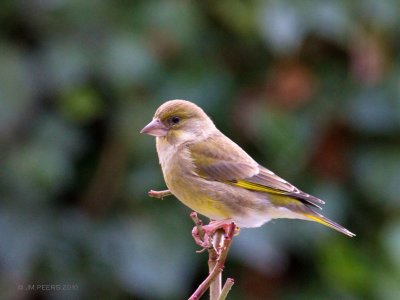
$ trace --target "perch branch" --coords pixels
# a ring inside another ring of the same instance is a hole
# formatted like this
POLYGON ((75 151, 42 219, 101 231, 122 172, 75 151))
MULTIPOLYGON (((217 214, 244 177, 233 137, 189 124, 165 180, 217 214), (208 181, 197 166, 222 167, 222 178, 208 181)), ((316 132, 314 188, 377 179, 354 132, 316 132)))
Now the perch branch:
MULTIPOLYGON (((208 250, 209 252, 209 258, 208 262, 209 272, 210 274, 215 267, 218 261, 218 253, 220 253, 223 246, 222 243, 224 242, 223 240, 223 236, 224 232, 222 229, 218 229, 213 236, 213 247, 208 250)), ((219 272, 219 273, 216 277, 211 283, 209 288, 210 298, 212 300, 217 300, 218 299, 221 292, 222 280, 222 272, 219 272)))
MULTIPOLYGON (((218 239, 218 235, 214 235, 214 246, 207 249, 209 252, 209 268, 213 267, 208 276, 200 285, 188 300, 199 300, 201 296, 205 293, 210 286, 216 279, 220 280, 218 277, 221 273, 224 267, 227 256, 229 250, 231 245, 232 239, 235 233, 236 225, 233 223, 231 223, 228 228, 223 239, 222 238, 223 234, 221 232, 221 237, 218 239), (222 239, 223 241, 221 246, 222 239)), ((202 228, 202 222, 198 219, 197 214, 193 212, 191 216, 196 225, 198 232, 200 238, 205 236, 204 231, 202 228)), ((213 288, 214 295, 210 293, 210 300, 217 300, 220 296, 220 290, 221 284, 216 283, 213 288), (211 298, 213 296, 216 298, 211 298)))

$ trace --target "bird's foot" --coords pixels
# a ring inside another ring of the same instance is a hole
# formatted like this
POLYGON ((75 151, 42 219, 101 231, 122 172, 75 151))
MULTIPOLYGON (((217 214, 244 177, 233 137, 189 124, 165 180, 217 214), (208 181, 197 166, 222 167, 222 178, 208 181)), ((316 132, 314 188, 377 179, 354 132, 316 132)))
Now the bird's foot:
POLYGON ((148 193, 149 196, 152 197, 160 199, 163 199, 164 197, 172 195, 172 194, 169 189, 165 190, 159 191, 150 190, 148 193))
POLYGON ((195 243, 201 247, 202 247, 202 250, 196 252, 202 252, 207 249, 211 247, 212 245, 210 238, 208 235, 204 235, 202 238, 200 235, 197 226, 195 226, 192 230, 192 236, 194 239, 195 243))
POLYGON ((204 233, 204 237, 200 237, 197 226, 194 227, 192 231, 192 235, 196 243, 197 244, 204 249, 210 248, 213 246, 212 242, 212 238, 215 233, 218 229, 223 229, 225 238, 229 237, 233 229, 236 236, 240 229, 235 225, 231 219, 224 219, 226 220, 212 221, 207 225, 201 226, 204 233))

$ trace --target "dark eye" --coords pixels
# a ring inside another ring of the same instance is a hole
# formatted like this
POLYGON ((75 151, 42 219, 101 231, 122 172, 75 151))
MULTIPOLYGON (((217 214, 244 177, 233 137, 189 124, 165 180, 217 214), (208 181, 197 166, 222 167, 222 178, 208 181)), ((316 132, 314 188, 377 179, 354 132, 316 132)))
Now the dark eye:
POLYGON ((171 122, 174 124, 178 124, 180 122, 180 118, 178 116, 174 116, 171 118, 171 122))

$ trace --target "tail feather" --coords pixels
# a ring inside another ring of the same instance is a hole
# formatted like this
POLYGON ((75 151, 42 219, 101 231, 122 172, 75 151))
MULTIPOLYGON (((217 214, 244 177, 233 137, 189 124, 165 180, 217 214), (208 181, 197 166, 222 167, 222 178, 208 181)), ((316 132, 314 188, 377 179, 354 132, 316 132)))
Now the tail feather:
POLYGON ((350 237, 352 237, 357 236, 342 226, 327 218, 317 213, 313 213, 315 214, 305 214, 306 217, 311 220, 319 223, 326 226, 336 230, 350 237))

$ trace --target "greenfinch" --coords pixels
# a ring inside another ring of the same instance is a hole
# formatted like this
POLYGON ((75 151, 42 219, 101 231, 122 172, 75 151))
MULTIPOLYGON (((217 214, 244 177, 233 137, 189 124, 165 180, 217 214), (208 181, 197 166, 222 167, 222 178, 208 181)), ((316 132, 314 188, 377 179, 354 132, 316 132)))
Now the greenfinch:
POLYGON ((202 109, 193 103, 185 100, 170 100, 161 105, 156 111, 152 121, 140 131, 156 137, 156 147, 165 182, 169 190, 161 191, 150 191, 150 196, 161 197, 172 194, 184 204, 193 210, 215 221, 213 229, 222 227, 233 222, 239 227, 257 227, 273 219, 282 218, 311 220, 332 228, 350 237, 356 236, 352 232, 315 211, 325 202, 304 192, 259 164, 240 147, 218 130, 212 121, 202 109))

